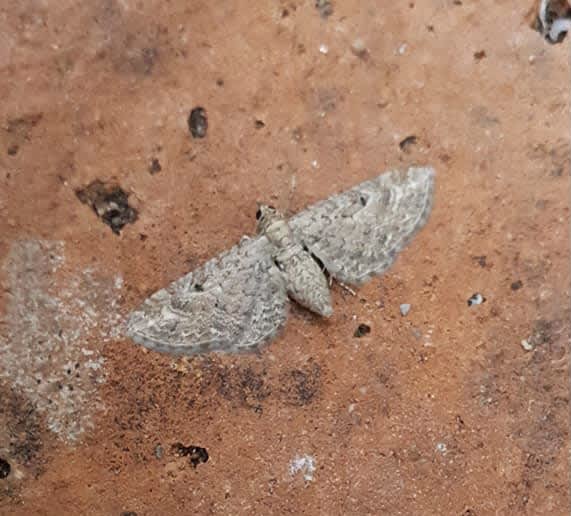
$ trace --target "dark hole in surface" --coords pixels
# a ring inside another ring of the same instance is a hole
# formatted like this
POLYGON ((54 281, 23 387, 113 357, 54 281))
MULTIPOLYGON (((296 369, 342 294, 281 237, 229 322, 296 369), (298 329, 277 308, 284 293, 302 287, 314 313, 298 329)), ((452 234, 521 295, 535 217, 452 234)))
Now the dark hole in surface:
POLYGON ((191 110, 188 120, 188 126, 191 134, 193 138, 204 138, 206 135, 208 127, 208 123, 206 111, 203 107, 197 107, 191 110))
POLYGON ((81 189, 76 190, 76 195, 81 202, 90 206, 101 220, 110 227, 115 234, 120 234, 121 229, 128 223, 134 223, 137 219, 137 211, 128 204, 128 194, 119 186, 115 184, 106 184, 99 180, 95 180, 86 187, 81 189))
POLYGON ((413 135, 410 135, 405 138, 399 143, 399 147, 402 151, 407 152, 413 145, 417 144, 418 140, 417 136, 413 135))
POLYGON ((10 145, 7 150, 8 155, 13 156, 17 154, 19 150, 19 146, 16 144, 12 144, 14 145, 10 145))
POLYGON ((518 280, 514 282, 510 285, 511 290, 516 291, 523 287, 523 282, 520 280, 518 280))
POLYGON ((255 121, 255 127, 256 129, 260 129, 265 127, 265 123, 263 121, 258 119, 258 120, 255 121))
POLYGON ((370 333, 371 329, 369 325, 361 323, 357 328, 354 333, 354 337, 359 338, 360 338, 370 333))
POLYGON ((0 459, 0 479, 4 479, 5 478, 9 475, 11 471, 11 467, 9 463, 5 459, 1 458, 0 459))
POLYGON ((172 447, 172 451, 179 456, 188 456, 191 464, 194 467, 201 463, 206 463, 209 458, 206 448, 190 445, 192 446, 185 446, 181 443, 175 443, 172 447))

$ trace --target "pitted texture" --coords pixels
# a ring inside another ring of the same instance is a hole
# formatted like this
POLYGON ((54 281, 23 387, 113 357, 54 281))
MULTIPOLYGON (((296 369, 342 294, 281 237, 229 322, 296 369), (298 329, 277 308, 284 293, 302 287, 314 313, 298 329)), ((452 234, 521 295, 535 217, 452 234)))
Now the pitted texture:
MULTIPOLYGON (((234 353, 254 350, 275 336, 287 318, 287 293, 311 309, 316 285, 326 285, 323 273, 311 256, 315 254, 334 278, 347 283, 358 285, 388 269, 398 254, 427 221, 432 205, 434 174, 431 168, 411 168, 406 171, 389 172, 308 208, 288 221, 295 240, 283 246, 280 239, 270 241, 264 234, 251 239, 246 237, 236 246, 154 294, 132 313, 127 324, 127 333, 135 342, 159 351, 188 355, 213 351, 234 353)), ((329 311, 313 308, 318 314, 329 315, 329 311)))

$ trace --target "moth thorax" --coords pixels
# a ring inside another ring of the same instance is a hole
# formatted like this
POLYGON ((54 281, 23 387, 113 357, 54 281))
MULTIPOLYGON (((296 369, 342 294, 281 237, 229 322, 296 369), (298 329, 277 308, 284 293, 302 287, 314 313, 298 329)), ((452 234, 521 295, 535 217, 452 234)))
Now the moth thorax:
POLYGON ((279 246, 283 246, 291 241, 291 231, 286 221, 282 219, 272 221, 265 229, 265 235, 274 245, 279 246))

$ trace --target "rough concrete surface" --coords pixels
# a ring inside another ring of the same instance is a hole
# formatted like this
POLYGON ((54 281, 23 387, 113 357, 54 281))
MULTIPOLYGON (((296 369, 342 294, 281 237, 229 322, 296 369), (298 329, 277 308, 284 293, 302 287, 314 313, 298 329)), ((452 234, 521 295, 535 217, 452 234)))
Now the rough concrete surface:
POLYGON ((5 0, 0 7, 0 513, 20 515, 299 514, 410 515, 569 514, 569 109, 569 45, 548 46, 524 21, 529 6, 507 1, 440 0, 404 2, 312 1, 207 2, 110 0, 42 2, 35 0, 5 0), (433 166, 437 173, 434 211, 429 222, 388 273, 352 293, 334 284, 334 316, 327 322, 295 307, 282 335, 257 355, 176 358, 147 351, 121 336, 122 320, 147 296, 254 231, 256 202, 270 202, 292 213, 388 169, 416 164, 433 166), (354 336, 360 324, 371 330, 354 336), (403 318, 400 305, 413 306, 403 318))

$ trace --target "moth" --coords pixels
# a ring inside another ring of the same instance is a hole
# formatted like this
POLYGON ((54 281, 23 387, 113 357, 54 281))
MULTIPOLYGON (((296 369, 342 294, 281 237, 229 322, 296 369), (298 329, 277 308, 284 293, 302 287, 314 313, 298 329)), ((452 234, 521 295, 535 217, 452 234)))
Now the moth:
POLYGON ((257 234, 253 237, 243 237, 238 244, 149 297, 127 320, 126 332, 135 342, 153 350, 184 355, 214 352, 236 353, 256 350, 276 336, 287 320, 289 298, 320 316, 329 317, 333 311, 327 275, 347 284, 358 286, 387 270, 400 252, 427 221, 431 212, 435 172, 430 167, 413 167, 406 170, 390 171, 307 208, 288 220, 274 207, 260 205, 257 212, 257 234))

